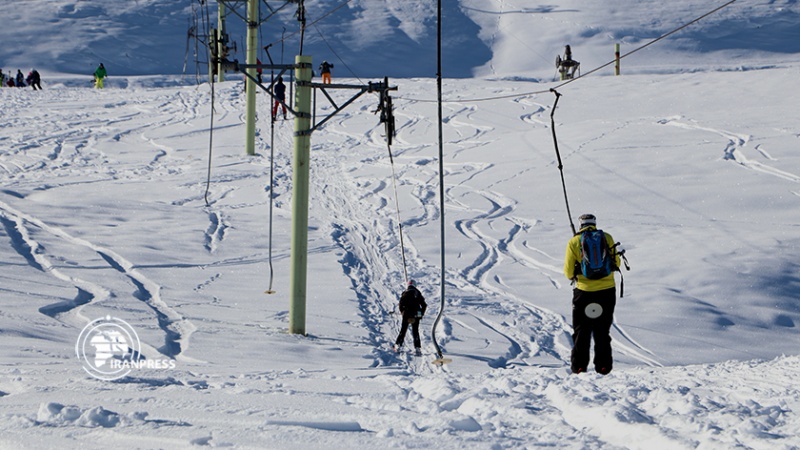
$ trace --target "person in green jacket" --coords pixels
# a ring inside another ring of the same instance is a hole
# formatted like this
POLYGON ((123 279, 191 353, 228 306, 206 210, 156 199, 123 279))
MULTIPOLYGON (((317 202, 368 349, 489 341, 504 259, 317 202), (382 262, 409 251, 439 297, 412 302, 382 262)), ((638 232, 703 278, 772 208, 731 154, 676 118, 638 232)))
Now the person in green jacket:
POLYGON ((101 62, 98 67, 94 72, 95 84, 96 89, 103 89, 104 85, 104 80, 107 76, 107 72, 103 64, 101 62))
POLYGON ((581 234, 597 230, 596 217, 591 214, 585 214, 580 217, 580 231, 568 241, 563 271, 566 277, 575 283, 572 302, 573 330, 573 348, 571 354, 571 371, 575 374, 585 372, 589 363, 591 342, 594 337, 595 347, 594 365, 597 372, 604 375, 610 373, 613 364, 610 331, 613 321, 616 298, 616 284, 613 271, 620 265, 620 255, 616 252, 613 238, 609 233, 604 233, 613 266, 609 274, 598 279, 589 279, 582 274, 580 264, 582 259, 581 244, 581 234))

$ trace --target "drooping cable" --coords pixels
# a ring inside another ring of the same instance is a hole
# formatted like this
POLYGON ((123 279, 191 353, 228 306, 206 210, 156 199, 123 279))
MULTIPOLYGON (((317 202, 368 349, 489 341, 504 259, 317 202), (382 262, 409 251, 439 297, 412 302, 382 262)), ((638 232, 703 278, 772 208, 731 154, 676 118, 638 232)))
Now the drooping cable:
MULTIPOLYGON (((215 86, 213 70, 209 70, 210 76, 211 104, 209 139, 208 161, 206 187, 204 197, 206 207, 211 206, 208 197, 210 189, 212 166, 213 144, 214 119, 215 109, 214 103, 215 101, 215 86)), ((212 40, 209 46, 209 64, 216 65, 218 56, 216 53, 217 49, 217 36, 215 32, 211 38, 212 40)), ((209 16, 206 16, 206 28, 208 29, 209 16)))
POLYGON ((397 187, 397 179, 392 151, 391 147, 395 133, 395 121, 393 111, 392 99, 388 90, 389 84, 387 76, 384 82, 385 89, 380 91, 380 98, 378 108, 375 112, 380 112, 380 122, 384 124, 388 151, 392 173, 392 183, 396 207, 397 219, 400 241, 401 253, 405 284, 409 281, 405 251, 404 239, 400 211, 399 197, 397 187))
MULTIPOLYGON (((689 22, 670 31, 644 44, 621 56, 620 59, 623 59, 670 36, 703 19, 735 3, 738 0, 732 0, 694 19, 689 22)), ((615 59, 584 74, 566 81, 553 88, 557 89, 570 83, 576 80, 589 75, 613 64, 617 61, 615 59)))
MULTIPOLYGON (((275 132, 275 115, 277 110, 273 104, 271 109, 271 113, 275 113, 271 115, 271 129, 270 152, 270 172, 269 181, 270 179, 269 192, 270 201, 269 208, 269 224, 268 247, 269 279, 268 289, 264 292, 267 294, 274 294, 273 283, 274 279, 273 256, 273 226, 274 194, 274 162, 275 154, 274 150, 275 132)), ((271 86, 274 86, 274 69, 271 69, 271 86)), ((267 47, 264 47, 271 65, 273 63, 267 47)))
MULTIPOLYGON (((620 59, 624 59, 629 56, 676 33, 725 8, 730 6, 738 0, 731 0, 726 3, 656 38, 620 56, 620 59)), ((533 95, 543 94, 549 92, 550 88, 545 90, 517 93, 478 98, 461 98, 451 101, 458 102, 476 102, 489 101, 533 95)), ((566 85, 595 73, 604 68, 616 63, 616 59, 614 59, 598 67, 571 79, 567 80, 552 89, 558 89, 566 85)), ((431 103, 437 100, 413 98, 408 97, 400 97, 405 100, 423 103, 431 103)))
POLYGON ((213 139, 214 123, 214 114, 215 110, 214 106, 215 90, 215 84, 212 75, 211 84, 211 106, 210 123, 209 142, 208 161, 207 174, 206 187, 204 195, 205 203, 207 207, 210 206, 208 196, 210 189, 212 166, 213 139))
POLYGON ((317 24, 312 24, 312 25, 328 48, 355 78, 358 79, 360 83, 365 84, 357 74, 353 71, 336 51, 330 44, 321 31, 316 25, 317 24))
MULTIPOLYGON (((352 0, 346 0, 337 6, 310 23, 311 26, 325 19, 337 11, 341 8, 349 4, 352 0)), ((284 34, 279 42, 284 42, 288 39, 302 32, 302 28, 300 31, 293 32, 288 34, 284 34)), ((277 41, 270 44, 273 45, 278 42, 277 41)), ((299 16, 299 11, 295 14, 299 16)))
POLYGON ((550 115, 552 136, 558 163, 558 168, 560 172, 562 185, 566 207, 566 209, 573 234, 576 234, 576 230, 571 215, 565 181, 563 166, 559 150, 555 126, 554 116, 557 106, 561 94, 554 89, 550 89, 556 96, 550 115))

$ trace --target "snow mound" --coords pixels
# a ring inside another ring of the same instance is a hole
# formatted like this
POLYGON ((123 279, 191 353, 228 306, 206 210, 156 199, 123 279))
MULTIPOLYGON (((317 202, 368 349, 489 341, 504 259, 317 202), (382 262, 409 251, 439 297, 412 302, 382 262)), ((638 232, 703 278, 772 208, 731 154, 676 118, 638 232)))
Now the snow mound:
POLYGON ((111 428, 119 426, 128 426, 143 421, 147 413, 138 412, 127 415, 121 415, 115 412, 107 410, 100 406, 87 409, 82 409, 78 406, 70 405, 66 406, 59 403, 52 402, 48 403, 42 403, 37 414, 37 423, 50 426, 76 426, 94 428, 100 427, 105 428, 111 428))

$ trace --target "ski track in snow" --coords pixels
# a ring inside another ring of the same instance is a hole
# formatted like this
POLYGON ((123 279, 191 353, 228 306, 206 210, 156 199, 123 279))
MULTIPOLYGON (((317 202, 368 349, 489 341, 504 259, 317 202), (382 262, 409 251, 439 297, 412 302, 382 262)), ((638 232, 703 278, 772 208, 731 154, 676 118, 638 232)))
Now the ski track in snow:
POLYGON ((74 285, 79 292, 72 301, 43 307, 39 309, 42 313, 77 327, 83 326, 91 320, 80 314, 81 307, 91 302, 100 302, 112 296, 110 291, 98 284, 67 275, 50 261, 55 255, 47 256, 45 251, 37 241, 31 238, 28 226, 34 227, 62 240, 71 245, 88 248, 95 252, 112 268, 124 275, 137 288, 134 297, 148 305, 157 317, 158 323, 165 335, 165 343, 157 352, 169 357, 177 357, 187 346, 192 332, 196 329, 191 322, 183 318, 165 303, 160 296, 160 286, 149 279, 136 269, 133 263, 111 250, 73 236, 63 230, 21 212, 1 201, 0 209, 3 223, 11 238, 14 249, 30 263, 32 267, 74 285))
MULTIPOLYGON (((745 168, 770 175, 790 181, 800 183, 800 175, 782 170, 776 168, 756 160, 749 158, 745 155, 745 148, 750 140, 750 136, 702 126, 695 121, 684 119, 680 117, 659 120, 660 124, 668 125, 691 130, 703 131, 718 135, 729 141, 723 150, 722 160, 734 162, 745 168)), ((758 144, 755 149, 763 159, 770 161, 776 161, 758 144)))
MULTIPOLYGON (((47 189, 73 184, 98 182, 94 174, 84 177, 78 175, 85 170, 94 169, 111 157, 101 150, 105 138, 118 143, 136 134, 155 154, 147 164, 129 166, 121 171, 111 168, 104 170, 104 177, 120 180, 136 180, 149 173, 153 176, 179 171, 183 168, 171 158, 176 150, 161 143, 157 137, 150 137, 145 133, 181 123, 186 124, 195 119, 198 113, 197 97, 180 94, 175 96, 170 94, 157 107, 158 119, 152 121, 156 127, 136 121, 141 114, 152 115, 155 111, 137 101, 104 104, 103 108, 128 108, 133 112, 120 114, 110 121, 92 113, 73 114, 74 109, 55 107, 46 114, 53 116, 65 116, 63 120, 50 117, 56 129, 42 129, 38 135, 26 135, 12 144, 11 150, 0 155, 0 166, 11 180, 22 175, 29 181, 41 178, 47 189)), ((190 321, 182 317, 161 298, 161 287, 138 270, 135 264, 113 250, 71 235, 66 231, 43 220, 22 212, 6 203, 0 202, 2 221, 15 251, 25 258, 32 267, 73 285, 79 291, 72 300, 42 307, 39 312, 80 329, 91 320, 80 313, 85 305, 101 303, 112 297, 118 298, 124 295, 106 286, 104 282, 94 282, 69 275, 67 269, 52 261, 68 260, 59 255, 52 254, 31 236, 31 228, 59 239, 69 246, 88 248, 135 287, 132 297, 149 307, 165 337, 163 346, 148 352, 148 357, 155 356, 155 351, 170 358, 181 358, 181 353, 188 348, 190 337, 196 328, 190 321)), ((224 235, 225 223, 220 220, 220 228, 210 235, 207 244, 211 252, 224 235)), ((25 199, 10 188, 3 191, 20 199, 25 199)))
MULTIPOLYGON (((389 349, 399 329, 397 324, 396 305, 399 293, 395 291, 402 288, 402 267, 397 265, 400 258, 399 237, 395 231, 397 224, 395 219, 394 200, 390 201, 385 190, 391 188, 386 180, 356 181, 348 174, 358 168, 345 168, 336 156, 338 146, 316 152, 312 167, 316 177, 311 177, 314 190, 312 197, 325 204, 325 209, 331 213, 330 235, 334 243, 342 252, 340 262, 345 273, 352 281, 353 290, 356 295, 364 328, 373 347, 374 366, 393 365, 401 355, 396 355, 389 349), (353 192, 358 193, 354 201, 353 192)), ((353 143, 360 139, 371 140, 370 136, 342 135, 350 148, 358 148, 353 143)), ((407 257, 411 258, 410 273, 414 273, 413 249, 412 240, 406 235, 407 257)), ((376 161, 376 157, 368 156, 361 163, 373 165, 376 161)), ((388 180, 391 173, 390 167, 385 165, 388 180)), ((344 122, 348 116, 344 115, 338 119, 344 122)))

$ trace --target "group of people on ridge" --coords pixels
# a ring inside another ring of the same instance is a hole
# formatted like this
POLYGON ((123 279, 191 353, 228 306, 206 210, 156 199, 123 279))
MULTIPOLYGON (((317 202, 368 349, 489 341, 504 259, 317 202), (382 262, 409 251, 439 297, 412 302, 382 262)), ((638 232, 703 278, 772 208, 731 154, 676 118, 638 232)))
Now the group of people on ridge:
POLYGON ((16 76, 12 76, 9 72, 7 76, 0 68, 0 87, 23 87, 30 86, 35 90, 41 90, 41 76, 37 70, 33 69, 28 73, 27 77, 18 69, 16 76))
MULTIPOLYGON (((0 68, 0 87, 25 87, 29 86, 36 90, 42 90, 40 73, 35 69, 31 69, 27 76, 24 76, 21 70, 18 70, 15 76, 5 74, 0 68)), ((102 89, 104 84, 103 82, 107 75, 106 69, 101 62, 93 74, 94 78, 94 84, 97 89, 102 89)))

